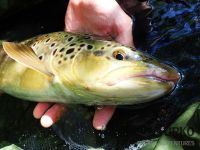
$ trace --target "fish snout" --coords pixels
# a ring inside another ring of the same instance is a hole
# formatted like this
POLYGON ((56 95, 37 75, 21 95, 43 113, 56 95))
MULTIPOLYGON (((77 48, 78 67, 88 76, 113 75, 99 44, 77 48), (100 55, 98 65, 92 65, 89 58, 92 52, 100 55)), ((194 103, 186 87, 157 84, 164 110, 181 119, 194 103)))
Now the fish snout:
POLYGON ((163 80, 164 81, 168 81, 168 82, 170 81, 176 84, 181 78, 181 75, 177 68, 174 67, 170 65, 166 64, 162 64, 158 67, 160 68, 155 71, 156 72, 156 76, 163 80))

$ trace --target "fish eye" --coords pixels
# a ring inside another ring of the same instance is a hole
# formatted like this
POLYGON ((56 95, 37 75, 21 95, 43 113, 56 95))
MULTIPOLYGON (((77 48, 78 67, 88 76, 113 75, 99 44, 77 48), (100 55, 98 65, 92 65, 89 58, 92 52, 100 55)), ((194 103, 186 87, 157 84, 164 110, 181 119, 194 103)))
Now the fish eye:
POLYGON ((112 53, 114 54, 113 55, 115 59, 120 60, 124 60, 126 55, 125 52, 121 51, 116 51, 112 53))

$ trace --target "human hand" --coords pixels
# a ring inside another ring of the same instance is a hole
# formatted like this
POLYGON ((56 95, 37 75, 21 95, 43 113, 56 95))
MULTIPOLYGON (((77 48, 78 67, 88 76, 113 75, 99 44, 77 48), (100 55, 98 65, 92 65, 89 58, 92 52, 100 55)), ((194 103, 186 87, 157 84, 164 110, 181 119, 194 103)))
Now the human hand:
MULTIPOLYGON (((42 103, 41 103, 38 103, 34 109, 33 114, 33 115, 36 119, 40 119, 40 122, 43 127, 47 128, 51 126, 56 122, 57 122, 62 115, 63 113, 67 111, 67 106, 66 106, 63 104, 42 103)), ((93 125, 95 129, 99 130, 103 130, 106 126, 106 125, 109 121, 114 113, 115 107, 111 106, 106 106, 102 107, 98 107, 96 110, 93 120, 93 125)))
MULTIPOLYGON (((94 34, 99 36, 112 38, 117 41, 121 43, 129 46, 133 46, 132 29, 132 20, 121 8, 115 0, 70 0, 68 6, 65 18, 65 31, 74 32, 94 34)), ((53 105, 49 103, 38 103, 33 112, 35 118, 41 119, 41 124, 45 127, 49 127, 59 119, 62 114, 66 109, 63 104, 55 104, 53 105)), ((102 106, 101 108, 99 107, 96 109, 93 120, 93 125, 95 129, 100 130, 104 129, 111 118, 115 110, 115 106, 102 106)))
POLYGON ((117 41, 121 43, 129 46, 133 46, 132 29, 132 20, 121 8, 118 3, 114 0, 70 0, 68 6, 68 7, 65 18, 65 31, 84 33, 89 33, 97 35, 104 37, 110 37, 117 41))

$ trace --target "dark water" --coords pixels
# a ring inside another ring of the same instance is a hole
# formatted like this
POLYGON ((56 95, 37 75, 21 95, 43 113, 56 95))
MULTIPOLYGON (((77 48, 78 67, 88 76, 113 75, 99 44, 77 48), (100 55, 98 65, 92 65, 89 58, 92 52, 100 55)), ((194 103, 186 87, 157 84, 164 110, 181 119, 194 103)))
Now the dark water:
MULTIPOLYGON (((72 106, 68 113, 51 129, 44 129, 39 126, 39 122, 34 120, 31 113, 34 104, 25 102, 21 103, 6 95, 1 98, 1 106, 4 108, 0 110, 1 118, 6 118, 2 124, 7 127, 0 130, 0 140, 6 140, 16 144, 26 149, 82 149, 86 149, 89 147, 100 147, 114 150, 127 148, 132 144, 139 140, 143 140, 156 137, 164 131, 177 117, 180 113, 184 111, 187 106, 196 101, 200 101, 200 69, 200 65, 199 61, 200 57, 200 1, 196 0, 165 3, 167 2, 151 0, 150 3, 154 8, 148 16, 152 19, 149 33, 146 36, 146 40, 142 38, 143 42, 137 46, 165 62, 172 64, 177 67, 182 74, 182 80, 174 91, 169 95, 154 102, 144 105, 125 107, 120 107, 115 114, 105 131, 100 132, 93 129, 91 123, 94 108, 87 108, 83 106, 72 106), (15 114, 12 109, 21 110, 15 114), (12 116, 8 115, 8 110, 10 111, 12 116)), ((51 2, 40 4, 31 9, 16 15, 12 17, 18 17, 18 21, 14 23, 11 18, 4 19, 0 27, 0 39, 17 40, 29 37, 37 34, 61 30, 63 29, 63 21, 65 9, 63 0, 55 3, 51 2)))

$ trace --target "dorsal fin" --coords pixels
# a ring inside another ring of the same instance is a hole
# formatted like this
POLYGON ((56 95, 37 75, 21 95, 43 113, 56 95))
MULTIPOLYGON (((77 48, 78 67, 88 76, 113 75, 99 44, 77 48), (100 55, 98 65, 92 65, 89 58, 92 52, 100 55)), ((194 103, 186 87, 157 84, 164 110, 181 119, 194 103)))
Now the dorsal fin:
POLYGON ((7 55, 16 61, 24 65, 25 65, 30 68, 43 73, 49 76, 50 76, 54 75, 49 71, 45 65, 37 56, 31 47, 27 46, 23 44, 16 43, 10 42, 3 42, 3 48, 7 55))

